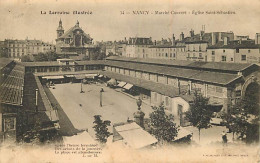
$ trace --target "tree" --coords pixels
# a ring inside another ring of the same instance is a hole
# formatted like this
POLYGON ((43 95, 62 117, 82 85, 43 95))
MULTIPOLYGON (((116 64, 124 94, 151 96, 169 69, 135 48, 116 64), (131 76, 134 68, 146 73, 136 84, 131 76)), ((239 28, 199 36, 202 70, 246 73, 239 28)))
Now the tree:
POLYGON ((173 141, 176 136, 177 136, 178 132, 178 127, 176 127, 176 125, 173 121, 173 116, 170 116, 166 115, 165 110, 163 103, 161 105, 157 107, 155 106, 151 107, 155 110, 150 114, 151 123, 150 121, 151 130, 150 128, 150 133, 155 136, 158 140, 159 142, 163 143, 164 141, 169 142, 173 141))
POLYGON ((56 52, 52 51, 47 52, 46 54, 48 61, 56 61, 59 57, 56 52))
POLYGON ((208 106, 209 98, 204 97, 199 93, 195 91, 194 95, 194 99, 193 102, 190 107, 189 111, 186 112, 186 117, 189 122, 195 127, 198 129, 199 133, 199 141, 200 139, 200 132, 202 128, 206 129, 210 127, 210 121, 213 116, 213 112, 210 109, 209 104, 208 106))
POLYGON ((21 57, 21 62, 32 62, 30 58, 30 56, 26 55, 25 55, 21 57))
POLYGON ((233 137, 235 133, 240 139, 241 139, 247 143, 250 143, 259 141, 259 85, 255 83, 250 86, 251 87, 247 92, 245 96, 238 102, 235 105, 231 106, 228 113, 224 114, 223 118, 226 125, 233 133, 233 137))
POLYGON ((40 61, 38 62, 47 61, 56 61, 59 57, 56 52, 50 51, 51 52, 43 53, 39 53, 34 57, 35 61, 40 61))
MULTIPOLYGON (((0 49, 0 58, 8 58, 8 53, 7 48, 4 48, 0 49)), ((0 46, 0 48, 1 48, 1 47, 0 46)))
POLYGON ((46 54, 42 53, 38 53, 34 58, 34 60, 39 62, 48 61, 48 58, 46 54))
POLYGON ((110 124, 111 122, 107 120, 103 121, 101 118, 101 115, 95 115, 94 118, 94 122, 93 122, 95 125, 93 127, 96 133, 95 135, 99 142, 104 143, 108 142, 107 141, 107 139, 112 133, 109 132, 107 127, 111 125, 110 124))

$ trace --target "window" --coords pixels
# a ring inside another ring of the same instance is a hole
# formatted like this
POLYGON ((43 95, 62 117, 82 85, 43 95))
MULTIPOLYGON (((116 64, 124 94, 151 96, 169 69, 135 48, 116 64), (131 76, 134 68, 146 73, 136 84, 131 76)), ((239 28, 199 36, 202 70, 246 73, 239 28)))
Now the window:
POLYGON ((223 50, 223 53, 225 53, 225 50, 223 50))
POLYGON ((231 61, 233 61, 233 58, 231 58, 231 61))
POLYGON ((15 123, 16 125, 16 119, 13 117, 8 117, 4 119, 4 131, 6 131, 15 130, 16 126, 15 123))
POLYGON ((168 57, 168 54, 166 52, 165 57, 168 57))
POLYGON ((225 62, 226 60, 226 56, 222 56, 222 61, 225 62))
POLYGON ((170 53, 170 57, 172 57, 172 53, 170 53))
POLYGON ((246 61, 246 55, 241 55, 241 61, 246 61))
POLYGON ((248 54, 249 53, 252 51, 248 50, 248 54))
POLYGON ((212 51, 212 55, 215 55, 215 51, 212 51))
POLYGON ((174 59, 176 55, 175 56, 175 52, 173 55, 174 59))
POLYGON ((199 57, 202 58, 202 53, 199 53, 199 57))
POLYGON ((236 49, 236 53, 239 53, 239 49, 236 49))

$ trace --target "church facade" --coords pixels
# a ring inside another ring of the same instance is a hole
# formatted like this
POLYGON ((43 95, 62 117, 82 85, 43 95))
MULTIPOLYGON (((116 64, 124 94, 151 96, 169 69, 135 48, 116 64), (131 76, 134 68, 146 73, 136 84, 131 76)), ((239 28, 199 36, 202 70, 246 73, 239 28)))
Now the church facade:
POLYGON ((79 22, 77 21, 76 25, 72 27, 64 33, 64 29, 62 25, 62 21, 60 19, 59 24, 59 25, 57 29, 56 50, 57 54, 78 60, 87 59, 91 57, 91 55, 96 55, 94 54, 99 52, 99 48, 93 44, 93 40, 90 36, 90 35, 85 33, 79 25, 79 22))

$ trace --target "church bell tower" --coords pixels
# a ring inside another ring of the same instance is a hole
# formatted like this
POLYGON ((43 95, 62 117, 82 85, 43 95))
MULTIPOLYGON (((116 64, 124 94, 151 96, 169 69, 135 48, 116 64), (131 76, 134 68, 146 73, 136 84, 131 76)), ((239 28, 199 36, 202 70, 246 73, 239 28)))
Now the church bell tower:
POLYGON ((58 38, 64 34, 64 30, 62 26, 62 22, 60 18, 59 25, 56 31, 57 31, 57 38, 58 38))

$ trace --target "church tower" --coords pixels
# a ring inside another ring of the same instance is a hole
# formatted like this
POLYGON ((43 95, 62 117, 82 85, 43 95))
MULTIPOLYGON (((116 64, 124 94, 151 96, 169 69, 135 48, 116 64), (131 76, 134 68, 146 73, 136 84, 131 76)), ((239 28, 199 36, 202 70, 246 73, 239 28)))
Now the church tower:
POLYGON ((56 31, 57 31, 57 38, 58 38, 64 34, 64 30, 62 26, 62 22, 60 18, 59 25, 56 31))

